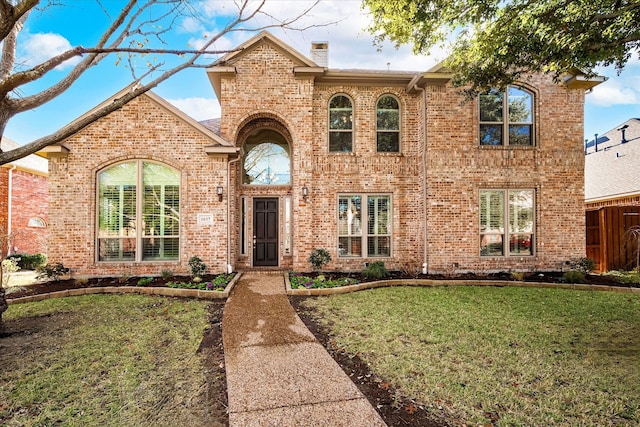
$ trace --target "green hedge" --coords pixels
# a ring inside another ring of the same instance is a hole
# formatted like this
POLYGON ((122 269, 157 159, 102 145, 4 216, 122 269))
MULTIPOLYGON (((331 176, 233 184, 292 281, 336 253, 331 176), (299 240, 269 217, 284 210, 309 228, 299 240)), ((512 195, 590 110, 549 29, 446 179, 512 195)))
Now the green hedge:
POLYGON ((47 258, 45 254, 31 254, 33 255, 25 254, 12 254, 6 258, 13 259, 17 259, 17 264, 20 269, 29 270, 35 270, 39 267, 45 265, 47 261, 47 258))

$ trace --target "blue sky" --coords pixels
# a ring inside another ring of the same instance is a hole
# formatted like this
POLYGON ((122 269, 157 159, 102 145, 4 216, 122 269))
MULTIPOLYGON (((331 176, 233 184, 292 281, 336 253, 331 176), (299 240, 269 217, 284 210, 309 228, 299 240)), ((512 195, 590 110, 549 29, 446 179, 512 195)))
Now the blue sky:
MULTIPOLYGON (((272 30, 274 34, 306 56, 312 41, 325 41, 329 42, 329 67, 425 71, 445 57, 445 52, 436 50, 429 56, 413 56, 409 45, 397 49, 388 44, 379 52, 373 45, 373 39, 365 30, 368 20, 358 0, 326 1, 322 0, 302 24, 336 22, 331 25, 308 29, 303 32, 272 30)), ((117 58, 111 55, 85 74, 76 84, 55 100, 35 110, 23 113, 11 120, 5 132, 6 136, 21 144, 51 133, 84 113, 132 82, 131 71, 121 64, 116 65, 117 58)), ((65 6, 32 12, 19 39, 21 61, 28 66, 76 45, 93 46, 109 23, 109 18, 94 0, 65 0, 65 6)), ((603 134, 632 117, 640 118, 640 63, 637 53, 620 76, 613 68, 597 70, 609 79, 586 96, 585 115, 585 139, 593 139, 594 133, 603 134)), ((193 69, 183 71, 158 87, 153 91, 198 120, 219 117, 220 109, 204 69, 193 69)), ((166 38, 168 48, 187 49, 201 45, 210 34, 214 34, 233 8, 234 3, 228 0, 193 2, 195 12, 203 19, 180 18, 174 29, 166 38)), ((295 16, 309 1, 267 1, 266 11, 277 17, 295 16)), ((42 81, 25 88, 24 95, 40 90, 68 73, 71 63, 54 71, 42 81)), ((218 42, 216 47, 222 49, 234 47, 251 37, 253 33, 242 32, 233 34, 218 42)), ((138 59, 140 69, 145 69, 146 61, 175 60, 170 58, 149 57, 138 59)), ((120 1, 108 0, 102 2, 117 11, 120 1)))

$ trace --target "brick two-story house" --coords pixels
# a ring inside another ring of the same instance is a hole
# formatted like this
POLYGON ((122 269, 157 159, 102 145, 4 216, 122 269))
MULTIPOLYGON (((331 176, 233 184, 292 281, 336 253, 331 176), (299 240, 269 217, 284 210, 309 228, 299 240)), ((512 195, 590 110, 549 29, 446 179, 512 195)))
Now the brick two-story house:
POLYGON ((336 69, 327 68, 327 43, 314 43, 310 60, 265 31, 248 41, 206 70, 221 107, 221 119, 198 123, 150 92, 50 149, 50 259, 71 268, 75 275, 159 274, 163 269, 186 274, 190 257, 198 256, 214 271, 256 268, 310 270, 307 259, 313 248, 326 248, 333 257, 328 270, 361 270, 367 262, 382 260, 389 269, 449 273, 466 271, 557 270, 568 259, 584 256, 583 109, 585 90, 593 84, 576 75, 559 84, 544 76, 535 76, 502 92, 493 92, 468 102, 449 82, 451 76, 438 66, 427 73, 336 69))

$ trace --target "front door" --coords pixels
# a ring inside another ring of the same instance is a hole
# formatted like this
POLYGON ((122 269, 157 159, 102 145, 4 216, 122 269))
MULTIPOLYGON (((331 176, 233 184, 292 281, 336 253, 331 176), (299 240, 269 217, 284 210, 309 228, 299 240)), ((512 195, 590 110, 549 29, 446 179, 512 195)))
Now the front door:
POLYGON ((255 198, 253 205, 253 228, 254 232, 253 261, 253 266, 278 266, 278 198, 255 198))

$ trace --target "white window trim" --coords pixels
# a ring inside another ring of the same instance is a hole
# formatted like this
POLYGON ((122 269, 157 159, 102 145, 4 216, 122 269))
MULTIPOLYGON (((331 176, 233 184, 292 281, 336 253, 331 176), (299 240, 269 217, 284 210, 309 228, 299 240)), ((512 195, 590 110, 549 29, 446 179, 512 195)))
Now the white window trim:
POLYGON ((391 93, 385 93, 378 97, 375 104, 375 116, 374 120, 376 124, 376 138, 375 142, 376 146, 376 153, 381 154, 398 154, 402 152, 402 105, 399 98, 395 95, 391 93), (398 104, 398 129, 394 131, 395 130, 382 130, 378 129, 377 117, 378 109, 378 104, 382 98, 386 97, 388 96, 394 98, 398 104), (378 132, 397 132, 398 136, 398 151, 378 151, 378 132))
POLYGON ((329 99, 327 103, 327 149, 330 154, 350 154, 355 152, 355 127, 355 103, 352 97, 345 93, 334 93, 329 99), (339 96, 343 96, 349 99, 351 106, 351 130, 339 129, 331 129, 331 104, 332 100, 339 96), (351 133, 351 151, 331 151, 331 132, 351 133))

